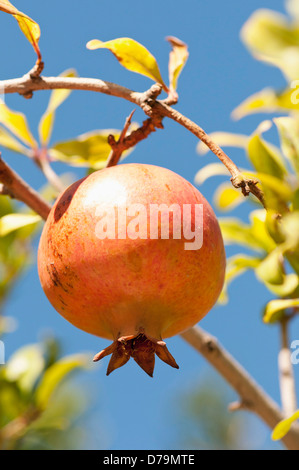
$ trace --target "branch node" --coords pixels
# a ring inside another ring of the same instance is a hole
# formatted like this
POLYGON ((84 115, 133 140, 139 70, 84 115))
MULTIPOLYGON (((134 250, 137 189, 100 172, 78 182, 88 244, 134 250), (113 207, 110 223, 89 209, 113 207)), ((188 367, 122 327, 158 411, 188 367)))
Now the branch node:
POLYGON ((242 400, 240 401, 232 402, 232 403, 228 405, 228 409, 231 413, 232 412, 243 410, 248 410, 252 409, 253 405, 252 402, 246 400, 242 400))

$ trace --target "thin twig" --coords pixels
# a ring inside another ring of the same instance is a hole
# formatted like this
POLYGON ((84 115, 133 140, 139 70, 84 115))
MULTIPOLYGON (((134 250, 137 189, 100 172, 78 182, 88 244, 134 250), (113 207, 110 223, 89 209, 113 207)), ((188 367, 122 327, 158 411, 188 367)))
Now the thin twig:
POLYGON ((113 150, 113 151, 108 160, 107 167, 117 164, 123 152, 133 147, 138 143, 148 137, 150 133, 155 132, 157 128, 163 128, 161 119, 149 118, 143 122, 142 126, 136 129, 131 132, 121 140, 120 138, 116 143, 114 136, 109 137, 109 142, 113 150))
POLYGON ((45 220, 46 220, 49 213, 51 209, 50 205, 30 186, 13 170, 4 162, 0 155, 0 181, 11 195, 16 199, 23 202, 32 209, 38 214, 45 220))
MULTIPOLYGON (((193 327, 181 335, 186 341, 205 357, 205 358, 224 378, 240 396, 242 407, 255 413, 272 429, 276 426, 276 424, 284 418, 277 405, 230 354, 219 344, 217 340, 208 333, 198 327, 193 327)), ((299 450, 299 426, 293 425, 290 431, 282 440, 287 448, 291 450, 299 450)))
POLYGON ((289 348, 288 329, 289 318, 283 318, 280 323, 281 339, 281 348, 278 356, 279 378, 280 390, 282 407, 285 417, 289 417, 296 411, 297 407, 297 403, 295 386, 295 382, 292 363, 291 360, 291 353, 289 348))
POLYGON ((134 109, 126 119, 124 127, 118 140, 117 142, 114 137, 111 133, 108 137, 108 142, 112 149, 111 153, 108 159, 106 167, 108 168, 109 167, 117 165, 125 148, 123 147, 123 143, 126 136, 128 130, 131 124, 131 120, 135 111, 134 109))
POLYGON ((4 93, 18 93, 27 97, 32 95, 33 92, 38 90, 69 89, 85 90, 98 92, 113 96, 120 97, 141 107, 149 117, 168 117, 183 126, 191 132, 207 145, 210 150, 215 154, 231 173, 233 186, 241 189, 244 196, 248 196, 250 193, 254 194, 265 207, 264 197, 262 191, 258 188, 256 179, 246 177, 228 156, 206 133, 202 128, 164 102, 156 99, 158 95, 162 90, 162 86, 158 84, 153 85, 147 92, 139 93, 113 83, 97 79, 77 77, 38 77, 33 79, 29 73, 20 78, 0 81, 0 86, 4 93))

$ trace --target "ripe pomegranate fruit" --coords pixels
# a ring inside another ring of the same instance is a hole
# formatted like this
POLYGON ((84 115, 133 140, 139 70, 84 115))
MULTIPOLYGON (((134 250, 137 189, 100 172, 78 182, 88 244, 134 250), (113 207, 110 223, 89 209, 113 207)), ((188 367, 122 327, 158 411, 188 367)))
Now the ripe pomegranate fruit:
POLYGON ((173 367, 179 368, 162 339, 176 335, 194 325, 207 314, 217 300, 223 285, 225 266, 225 255, 222 237, 216 217, 209 204, 197 189, 182 177, 167 169, 151 165, 137 164, 122 164, 117 166, 98 171, 72 184, 57 200, 48 217, 41 236, 38 253, 38 268, 41 284, 47 297, 56 310, 72 324, 89 333, 113 340, 112 344, 95 356, 95 361, 113 353, 108 366, 107 374, 126 363, 131 356, 151 377, 154 369, 155 355, 173 367), (201 207, 202 220, 198 215, 201 207))

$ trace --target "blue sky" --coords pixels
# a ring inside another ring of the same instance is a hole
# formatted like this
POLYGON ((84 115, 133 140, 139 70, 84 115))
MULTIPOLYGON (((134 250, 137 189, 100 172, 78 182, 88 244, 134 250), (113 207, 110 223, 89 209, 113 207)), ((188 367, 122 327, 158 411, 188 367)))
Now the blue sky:
MULTIPOLYGON (((161 1, 141 2, 136 0, 109 2, 71 0, 44 2, 36 0, 15 1, 15 6, 24 11, 40 24, 42 33, 40 45, 45 63, 44 75, 56 75, 73 66, 80 76, 95 77, 117 83, 139 91, 147 89, 152 83, 146 78, 126 71, 107 50, 89 51, 85 46, 88 40, 95 38, 106 40, 124 36, 130 37, 142 43, 155 55, 166 82, 169 46, 164 37, 170 35, 177 36, 189 45, 190 58, 179 80, 179 110, 199 124, 208 132, 220 130, 250 134, 261 120, 263 116, 252 116, 235 123, 231 120, 230 113, 244 98, 266 86, 282 87, 285 81, 279 71, 254 60, 238 38, 241 27, 252 12, 259 8, 269 8, 284 12, 283 0, 260 1, 253 0, 249 2, 212 0, 161 1)), ((107 361, 86 377, 86 382, 94 397, 93 432, 105 428, 106 442, 93 442, 94 447, 101 445, 110 449, 161 449, 173 446, 172 398, 194 384, 200 384, 209 368, 205 361, 179 337, 168 339, 168 345, 180 366, 179 372, 157 360, 154 380, 145 375, 133 361, 107 378, 105 374, 107 361)), ((201 326, 217 337, 275 399, 279 400, 277 372, 278 329, 262 325, 260 312, 270 295, 255 279, 251 273, 237 280, 230 290, 230 303, 224 307, 215 307, 202 322, 201 326)), ((37 341, 45 331, 53 331, 63 343, 65 354, 88 350, 93 354, 107 345, 106 341, 78 330, 59 316, 49 304, 40 287, 35 264, 32 269, 22 278, 7 305, 5 313, 18 318, 18 330, 5 338, 7 356, 23 344, 37 341)), ((116 98, 76 90, 58 111, 52 141, 63 140, 94 129, 121 128, 132 108, 131 104, 116 98)), ((213 153, 201 158, 196 152, 196 138, 174 122, 165 121, 165 131, 159 130, 139 145, 128 158, 128 162, 150 163, 170 168, 192 182, 198 169, 208 162, 217 162, 213 153)), ((0 35, 3 46, 0 51, 0 80, 20 76, 31 68, 35 59, 34 54, 13 19, 8 14, 0 13, 0 35)), ((7 97, 7 105, 25 113, 35 134, 40 117, 47 105, 50 92, 37 92, 31 101, 16 95, 7 97)), ((37 189, 45 182, 38 170, 25 158, 5 151, 2 156, 29 182, 37 189)), ((211 201, 216 187, 224 179, 216 178, 208 181, 200 189, 206 198, 211 201)), ((265 448, 274 447, 269 438, 269 431, 253 419, 253 424, 262 437, 259 445, 265 448)), ((246 166, 246 160, 242 151, 232 149, 229 154, 239 166, 246 166)), ((72 172, 78 178, 84 175, 82 170, 54 164, 57 173, 72 172)), ((246 204, 233 212, 246 220, 249 208, 246 204)), ((138 109, 134 117, 140 123, 145 117, 138 109)), ((298 324, 293 325, 293 339, 298 324)), ((295 371, 298 383, 299 365, 295 371)), ((228 255, 237 251, 229 248, 228 255)))

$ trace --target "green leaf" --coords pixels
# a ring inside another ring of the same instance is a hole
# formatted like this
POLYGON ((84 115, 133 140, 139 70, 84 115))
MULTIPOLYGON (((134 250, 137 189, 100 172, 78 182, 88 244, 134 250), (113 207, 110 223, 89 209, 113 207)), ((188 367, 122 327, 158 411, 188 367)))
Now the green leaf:
POLYGON ((291 427, 292 423, 299 419, 299 410, 297 410, 292 416, 279 422, 275 427, 272 433, 272 440, 279 440, 283 438, 289 431, 291 427))
MULTIPOLYGON (((47 146, 51 137, 55 116, 55 112, 58 107, 65 101, 70 94, 72 90, 62 89, 57 89, 52 91, 48 105, 47 109, 43 115, 40 121, 39 126, 39 131, 40 141, 43 147, 47 146)), ((72 69, 65 71, 58 76, 63 77, 76 77, 77 75, 76 71, 72 69)))
POLYGON ((217 187, 214 197, 214 202, 217 208, 222 211, 228 211, 233 209, 238 206, 245 201, 245 198, 241 191, 235 188, 229 183, 226 182, 217 187))
POLYGON ((88 359, 87 355, 78 354, 64 357, 56 362, 46 370, 36 390, 35 396, 36 404, 39 408, 44 409, 47 407, 48 403, 56 390, 65 378, 72 372, 79 369, 86 368, 88 359))
POLYGON ((169 35, 166 39, 171 45, 172 49, 169 55, 169 62, 168 66, 169 72, 169 86, 170 90, 176 90, 177 86, 178 78, 182 70, 185 65, 189 55, 188 50, 188 46, 183 42, 177 38, 169 35))
POLYGON ((167 93, 168 89, 161 76, 159 68, 155 58, 145 47, 133 39, 124 37, 125 38, 119 38, 105 42, 95 39, 88 42, 86 46, 87 48, 92 50, 100 48, 107 48, 113 53, 122 66, 129 70, 139 74, 144 75, 161 84, 167 93))
POLYGON ((242 28, 241 37, 248 48, 257 59, 276 66, 280 68, 288 80, 296 79, 299 74, 299 31, 297 25, 290 24, 286 18, 282 15, 273 11, 264 9, 256 11, 249 19, 242 28))
POLYGON ((28 225, 35 224, 42 220, 40 216, 35 214, 29 214, 15 213, 13 214, 7 214, 0 218, 0 237, 4 237, 11 232, 20 228, 28 225))
POLYGON ((273 322, 273 318, 275 317, 276 319, 277 313, 279 313, 285 311, 285 310, 290 308, 299 307, 299 299, 276 299, 269 302, 268 302, 264 310, 263 316, 263 320, 265 323, 269 323, 273 322))
MULTIPOLYGON (((108 138, 109 134, 113 134, 117 140, 120 135, 120 130, 99 130, 86 133, 81 135, 74 139, 56 144, 49 150, 49 154, 52 159, 62 161, 74 166, 89 167, 96 169, 102 169, 106 164, 108 158, 111 151, 111 147, 108 143, 108 138)), ((123 156, 128 155, 129 151, 123 153, 123 156)))
POLYGON ((43 370, 45 364, 42 351, 39 345, 33 344, 21 348, 14 353, 5 366, 4 371, 5 379, 11 382, 17 382, 21 390, 28 392, 32 391, 36 382, 43 370))
POLYGON ((279 132, 281 144, 282 149, 286 157, 290 162, 297 175, 299 175, 299 120, 291 117, 279 117, 274 120, 279 132))
POLYGON ((36 148, 37 144, 34 138, 31 133, 28 125, 27 120, 25 115, 21 113, 10 110, 5 103, 0 101, 0 123, 4 125, 8 129, 18 138, 24 143, 28 145, 28 146, 32 148, 36 148))
MULTIPOLYGON (((245 135, 225 132, 213 132, 209 134, 209 135, 214 142, 221 147, 226 147, 241 148, 246 149, 248 143, 249 137, 245 135)), ((210 149, 206 145, 204 142, 200 141, 197 146, 197 152, 201 155, 208 153, 210 149)))

